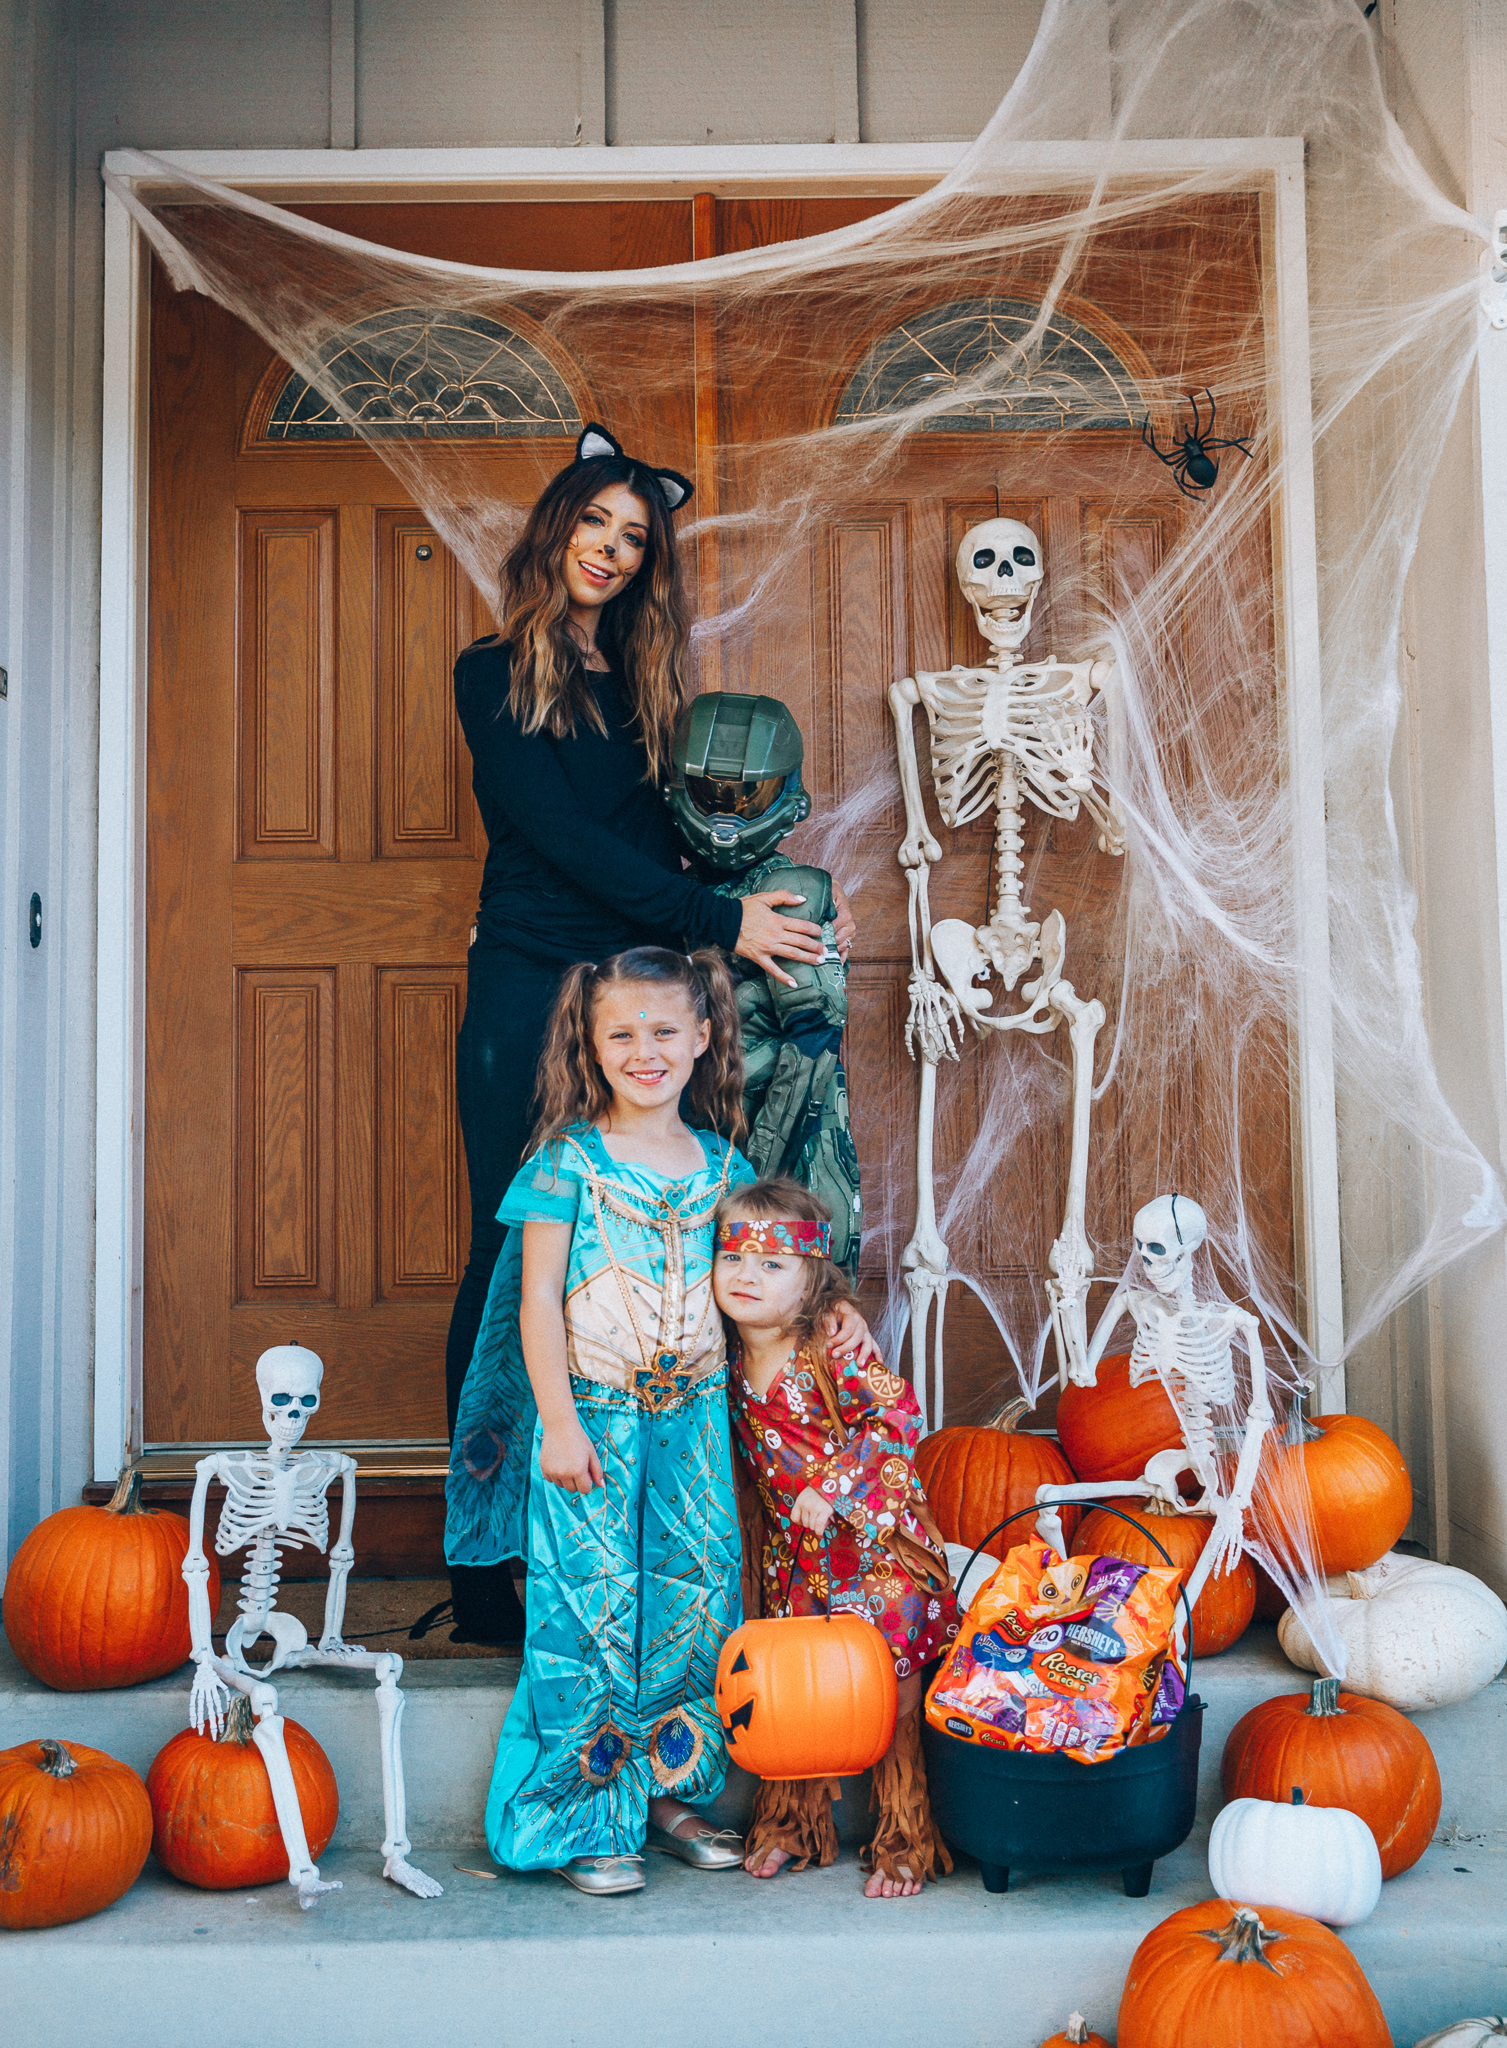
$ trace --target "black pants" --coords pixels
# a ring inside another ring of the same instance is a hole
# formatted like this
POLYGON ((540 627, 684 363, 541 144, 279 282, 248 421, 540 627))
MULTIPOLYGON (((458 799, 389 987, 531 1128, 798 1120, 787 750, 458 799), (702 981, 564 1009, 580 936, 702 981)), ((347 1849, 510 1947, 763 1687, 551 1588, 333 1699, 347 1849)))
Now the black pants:
MULTIPOLYGON (((467 1004, 457 1043, 457 1096, 470 1190, 471 1230, 468 1258, 452 1314, 446 1349, 447 1426, 452 1437, 460 1394, 480 1326, 492 1275, 506 1233, 496 1213, 524 1156, 534 1120, 534 1086, 545 1028, 563 970, 509 953, 472 946, 469 956, 467 1004)), ((516 1640, 520 1618, 508 1564, 482 1567, 452 1567, 450 1574, 455 1622, 459 1634, 483 1640, 516 1640)))

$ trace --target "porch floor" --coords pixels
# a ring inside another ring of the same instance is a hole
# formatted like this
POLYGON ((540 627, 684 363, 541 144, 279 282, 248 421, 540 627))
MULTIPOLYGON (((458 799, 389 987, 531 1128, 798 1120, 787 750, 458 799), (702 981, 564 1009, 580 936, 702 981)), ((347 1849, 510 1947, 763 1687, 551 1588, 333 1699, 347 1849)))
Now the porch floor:
MULTIPOLYGON (((851 1845, 861 1837, 867 1787, 855 1780, 838 1808, 847 1845, 836 1867, 759 1885, 735 1873, 708 1877, 651 1854, 644 1892, 606 1900, 584 1898, 551 1874, 492 1877, 478 1828, 492 1751, 517 1660, 436 1661, 407 1668, 404 1739, 416 1860, 447 1887, 444 1899, 423 1904, 382 1881, 374 1712, 366 1686, 294 1676, 283 1684, 283 1707, 326 1745, 342 1786, 342 1824, 320 1870, 345 1886, 302 1914, 287 1886, 214 1895, 179 1885, 154 1864, 112 1910, 69 1927, 3 1938, 6 2038, 44 2048, 198 2048, 230 2027, 277 2048, 353 2034, 375 2048, 443 2042, 445 2048, 638 2048, 638 2043, 809 2048, 838 2038, 902 2048, 1032 2048, 1076 2006, 1110 2039, 1124 1972, 1140 1936, 1172 1910, 1208 1897, 1206 1833, 1219 1804, 1218 1763, 1228 1728, 1256 1699, 1303 1685, 1264 1626, 1194 1675, 1206 1712, 1199 1821, 1187 1845, 1157 1865, 1149 1898, 1126 1900, 1115 1877, 1014 1877, 1007 1897, 986 1895, 971 1863, 915 1901, 866 1902, 851 1845)), ((1507 2006, 1507 1687, 1499 1682, 1462 1707, 1420 1719, 1439 1760, 1446 1793, 1440 1835, 1416 1869, 1389 1883, 1374 1917, 1347 1936, 1384 2005, 1399 2048, 1452 2018, 1507 2006)), ((0 1747, 47 1733, 93 1742, 142 1769, 183 1722, 187 1673, 127 1692, 61 1696, 33 1683, 0 1649, 0 1747)), ((735 1771, 721 1806, 730 1820, 745 1812, 751 1782, 735 1771)))

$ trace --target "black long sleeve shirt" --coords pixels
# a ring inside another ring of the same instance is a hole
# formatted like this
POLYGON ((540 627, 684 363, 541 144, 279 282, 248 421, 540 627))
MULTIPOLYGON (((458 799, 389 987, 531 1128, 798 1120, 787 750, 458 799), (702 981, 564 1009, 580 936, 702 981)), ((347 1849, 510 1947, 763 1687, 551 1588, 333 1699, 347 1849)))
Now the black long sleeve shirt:
POLYGON ((489 844, 481 886, 476 943, 552 964, 600 959, 637 944, 692 948, 713 943, 731 951, 738 937, 742 909, 685 871, 683 850, 663 798, 647 777, 647 756, 623 676, 615 672, 591 676, 607 736, 583 720, 567 738, 524 734, 509 709, 510 649, 493 639, 476 643, 461 653, 454 672, 457 711, 473 760, 473 787, 489 844))

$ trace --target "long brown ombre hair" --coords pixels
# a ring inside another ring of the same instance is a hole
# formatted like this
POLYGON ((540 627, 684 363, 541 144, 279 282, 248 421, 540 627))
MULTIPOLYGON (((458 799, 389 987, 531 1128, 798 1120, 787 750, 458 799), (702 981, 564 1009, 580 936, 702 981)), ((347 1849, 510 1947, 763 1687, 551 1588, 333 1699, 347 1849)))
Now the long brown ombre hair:
POLYGON ((744 1070, 740 1023, 733 981, 721 954, 709 948, 688 956, 648 945, 627 950, 601 964, 579 963, 565 974, 550 1016, 538 1072, 537 1093, 541 1111, 532 1139, 533 1150, 547 1146, 574 1123, 599 1121, 611 1107, 612 1095, 594 1052, 592 1029, 597 996, 603 989, 622 984, 680 988, 698 1023, 710 1021, 708 1048, 697 1058, 686 1092, 696 1128, 713 1130, 736 1142, 744 1132, 743 1092, 744 1070))
POLYGON ((648 537, 644 560, 624 589, 601 608, 597 643, 626 677, 647 754, 650 779, 661 784, 669 778, 673 730, 686 695, 685 664, 690 620, 672 524, 664 496, 650 469, 628 457, 605 456, 574 462, 554 477, 531 510, 520 537, 503 562, 500 574, 503 604, 501 636, 511 649, 510 711, 524 733, 544 731, 557 738, 568 736, 581 718, 605 732, 581 650, 569 628, 564 559, 582 512, 604 489, 623 483, 646 505, 648 537))

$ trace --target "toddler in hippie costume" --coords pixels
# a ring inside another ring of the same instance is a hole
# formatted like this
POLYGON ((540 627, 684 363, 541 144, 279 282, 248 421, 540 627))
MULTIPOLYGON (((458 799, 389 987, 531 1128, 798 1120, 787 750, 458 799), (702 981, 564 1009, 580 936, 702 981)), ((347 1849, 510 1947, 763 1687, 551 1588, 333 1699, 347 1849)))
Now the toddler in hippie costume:
MULTIPOLYGON (((910 1387, 875 1358, 828 1357, 817 1336, 834 1310, 853 1301, 851 1282, 830 1257, 830 1225, 824 1204, 795 1180, 781 1177, 735 1187, 719 1203, 712 1287, 729 1330, 731 1404, 740 1475, 745 1484, 745 1610, 767 1616, 860 1613, 882 1632, 895 1660, 900 1701, 894 1741, 872 1774, 877 1831, 863 1854, 869 1897, 911 1896, 952 1863, 932 1820, 920 1742, 922 1669, 954 1640, 959 1624, 942 1541, 913 1468, 921 1418, 910 1387)), ((761 1781, 747 1838, 746 1869, 755 1876, 774 1877, 787 1863, 829 1865, 838 1856, 830 1780, 761 1781)))

